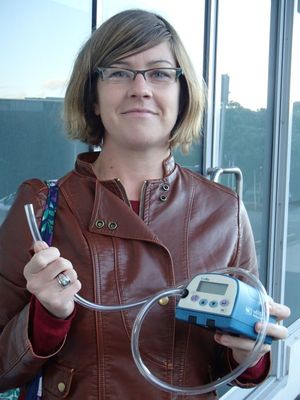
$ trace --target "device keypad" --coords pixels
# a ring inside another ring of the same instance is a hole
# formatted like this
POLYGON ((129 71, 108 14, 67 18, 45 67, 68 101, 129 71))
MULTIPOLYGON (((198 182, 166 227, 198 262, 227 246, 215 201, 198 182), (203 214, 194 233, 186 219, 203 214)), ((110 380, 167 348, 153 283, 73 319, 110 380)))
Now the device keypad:
POLYGON ((206 274, 200 274, 191 281, 187 287, 187 295, 178 302, 178 306, 186 310, 191 310, 195 312, 207 313, 211 313, 215 315, 230 316, 233 311, 237 290, 237 284, 234 279, 224 275, 206 274))
POLYGON ((207 306, 207 305, 211 308, 215 308, 219 306, 223 307, 220 311, 224 311, 224 307, 226 307, 229 305, 229 300, 225 298, 224 298, 220 300, 213 299, 209 301, 209 300, 205 298, 201 298, 200 296, 196 294, 192 294, 190 297, 190 301, 197 303, 201 306, 207 306))

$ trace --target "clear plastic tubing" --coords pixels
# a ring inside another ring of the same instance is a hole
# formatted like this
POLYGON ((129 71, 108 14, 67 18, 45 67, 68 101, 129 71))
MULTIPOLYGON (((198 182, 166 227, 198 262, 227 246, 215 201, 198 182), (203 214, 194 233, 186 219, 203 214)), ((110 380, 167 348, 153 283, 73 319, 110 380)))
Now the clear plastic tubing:
POLYGON ((182 296, 184 289, 182 286, 173 289, 165 290, 155 295, 144 304, 140 310, 134 322, 132 333, 131 348, 134 360, 137 367, 144 378, 160 389, 165 391, 183 395, 198 395, 210 392, 219 388, 223 385, 231 382, 244 372, 250 365, 260 358, 260 352, 266 336, 266 324, 269 320, 268 295, 260 281, 252 274, 244 269, 232 267, 216 271, 215 272, 219 274, 230 274, 237 273, 248 278, 258 290, 262 311, 261 321, 263 326, 254 343, 253 349, 247 358, 232 371, 223 377, 208 384, 196 387, 181 387, 169 384, 156 377, 148 368, 144 363, 141 357, 139 349, 139 337, 142 324, 149 310, 162 298, 168 296, 182 296))
MULTIPOLYGON (((145 299, 134 303, 130 303, 123 305, 102 305, 91 302, 85 299, 76 293, 74 296, 74 301, 83 306, 89 309, 97 311, 120 311, 125 310, 143 305, 148 299, 145 299)), ((26 204, 24 207, 27 220, 33 240, 36 241, 41 241, 43 240, 36 222, 33 205, 31 204, 26 204)))
MULTIPOLYGON (((139 349, 139 337, 142 324, 147 314, 150 310, 161 298, 175 296, 182 296, 186 287, 182 285, 162 291, 149 298, 133 303, 122 305, 104 305, 96 304, 87 300, 76 294, 74 296, 74 301, 87 308, 97 311, 121 311, 135 307, 142 306, 134 322, 131 339, 131 344, 132 356, 139 371, 147 381, 162 390, 181 395, 198 395, 210 392, 219 388, 223 385, 231 382, 244 372, 248 367, 258 359, 266 336, 267 323, 269 319, 268 296, 264 287, 257 277, 245 269, 239 268, 231 267, 225 269, 214 271, 219 274, 236 274, 241 275, 249 279, 255 288, 258 290, 262 312, 261 318, 262 328, 258 334, 252 351, 246 359, 227 375, 208 384, 196 387, 182 387, 169 384, 161 380, 153 374, 144 363, 141 357, 139 349)), ((26 204, 24 207, 29 227, 34 241, 41 241, 42 239, 36 221, 32 204, 26 204)))

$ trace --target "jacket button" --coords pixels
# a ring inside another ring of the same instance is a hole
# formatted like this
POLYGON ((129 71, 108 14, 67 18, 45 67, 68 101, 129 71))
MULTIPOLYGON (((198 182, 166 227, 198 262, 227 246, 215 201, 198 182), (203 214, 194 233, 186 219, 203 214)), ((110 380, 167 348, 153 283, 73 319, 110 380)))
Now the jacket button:
POLYGON ((167 200, 167 196, 163 194, 161 194, 160 197, 159 197, 162 202, 165 202, 167 200))
POLYGON ((105 222, 102 220, 97 220, 95 223, 96 228, 101 229, 105 226, 105 222))
POLYGON ((161 306, 164 306, 168 304, 169 302, 169 297, 165 297, 161 298, 158 302, 161 306))
POLYGON ((162 186, 162 190, 167 191, 171 188, 170 187, 169 184, 163 184, 162 186))
POLYGON ((64 392, 66 386, 64 382, 59 382, 57 388, 58 386, 58 389, 60 393, 64 392))
POLYGON ((113 230, 115 230, 118 226, 118 225, 115 221, 112 221, 108 222, 108 229, 113 230))

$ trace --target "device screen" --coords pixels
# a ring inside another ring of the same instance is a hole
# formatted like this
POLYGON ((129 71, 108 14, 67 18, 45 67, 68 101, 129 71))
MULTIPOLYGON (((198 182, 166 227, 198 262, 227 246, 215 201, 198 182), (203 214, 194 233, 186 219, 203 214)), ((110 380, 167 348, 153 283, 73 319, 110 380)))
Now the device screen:
POLYGON ((220 295, 224 295, 226 291, 228 286, 227 284, 215 283, 203 281, 201 280, 197 288, 197 291, 200 291, 206 293, 216 294, 220 295))

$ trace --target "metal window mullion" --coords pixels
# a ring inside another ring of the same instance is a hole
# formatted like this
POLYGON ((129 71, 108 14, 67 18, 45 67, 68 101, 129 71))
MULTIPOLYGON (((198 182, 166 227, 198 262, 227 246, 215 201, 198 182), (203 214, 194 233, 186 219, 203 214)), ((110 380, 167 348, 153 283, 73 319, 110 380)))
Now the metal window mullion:
MULTIPOLYGON (((286 260, 288 209, 289 172, 290 166, 291 132, 289 112, 290 94, 291 60, 293 22, 294 0, 283 0, 275 3, 278 8, 277 31, 278 32, 275 61, 274 102, 273 141, 270 210, 269 245, 268 251, 270 271, 269 269, 268 293, 271 293, 275 301, 282 303, 284 300, 286 260)), ((274 345, 274 368, 278 379, 285 375, 285 346, 284 342, 279 342, 274 345)))
POLYGON ((97 0, 92 0, 92 13, 91 28, 91 32, 95 32, 93 31, 96 30, 97 26, 97 0))
POLYGON ((218 9, 218 0, 205 0, 205 21, 203 55, 203 76, 208 88, 207 93, 207 109, 204 129, 205 133, 203 143, 203 161, 202 170, 205 175, 208 169, 218 165, 219 153, 218 127, 215 121, 216 117, 216 103, 215 98, 216 94, 215 85, 216 81, 217 33, 218 9))

